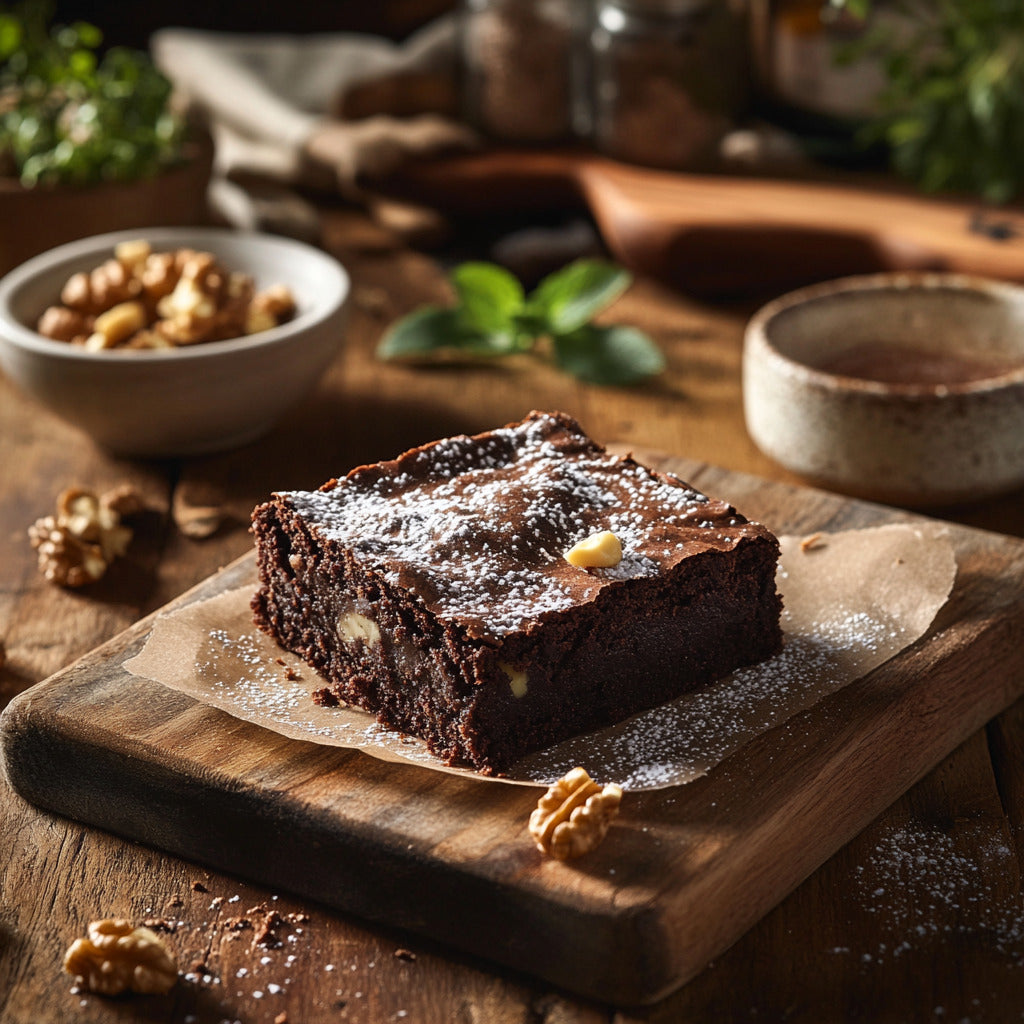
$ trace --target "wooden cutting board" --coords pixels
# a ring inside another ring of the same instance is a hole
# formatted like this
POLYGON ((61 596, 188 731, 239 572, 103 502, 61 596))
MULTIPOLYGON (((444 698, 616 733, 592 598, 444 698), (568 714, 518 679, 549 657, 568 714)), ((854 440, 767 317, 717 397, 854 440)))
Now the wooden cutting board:
POLYGON ((677 173, 630 165, 583 152, 493 150, 418 164, 389 185, 397 194, 455 212, 476 214, 529 207, 548 208, 583 202, 589 209, 612 256, 630 269, 662 278, 686 290, 705 293, 774 292, 797 285, 852 274, 887 270, 950 271, 1024 282, 1024 213, 1019 209, 983 209, 981 202, 927 198, 909 190, 847 175, 837 182, 677 173))
MULTIPOLYGON (((5 769, 13 786, 31 802, 102 828, 386 924, 405 928, 592 997, 619 1004, 651 1003, 690 979, 956 746, 1024 692, 1024 541, 952 525, 959 572, 953 593, 926 637, 871 674, 745 746, 701 780, 681 788, 626 795, 621 815, 602 847, 573 865, 543 860, 524 829, 538 791, 382 762, 364 754, 286 739, 125 672, 124 662, 140 650, 153 616, 12 701, 0 721, 5 769)), ((915 516, 807 489, 795 488, 667 457, 647 459, 738 505, 783 534, 917 521, 915 516)), ((176 605, 215 595, 255 578, 250 554, 181 597, 176 605)))

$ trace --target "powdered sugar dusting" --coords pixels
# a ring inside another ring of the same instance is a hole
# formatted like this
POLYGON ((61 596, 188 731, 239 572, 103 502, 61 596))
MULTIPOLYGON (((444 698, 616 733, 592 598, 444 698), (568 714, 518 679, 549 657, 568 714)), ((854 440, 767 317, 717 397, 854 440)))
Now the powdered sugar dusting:
POLYGON ((955 833, 914 821, 886 828, 865 863, 855 867, 856 896, 862 909, 876 919, 878 943, 867 950, 841 950, 857 957, 864 963, 875 963, 926 950, 952 936, 972 937, 1016 965, 1024 964, 1024 905, 1020 891, 1005 883, 1017 873, 1016 855, 1006 841, 993 837, 986 823, 958 822, 955 833))
MULTIPOLYGON (((508 780, 547 784, 580 763, 596 777, 616 779, 627 790, 655 789, 687 782, 701 776, 756 734, 782 724, 796 712, 849 682, 865 667, 882 660, 893 642, 893 624, 860 612, 838 614, 834 611, 822 621, 809 624, 793 622, 784 613, 785 643, 781 653, 768 661, 740 670, 702 690, 637 715, 613 727, 572 739, 534 755, 509 770, 508 780)), ((237 627, 209 629, 208 640, 198 652, 195 668, 217 706, 261 724, 303 738, 369 750, 425 765, 440 766, 422 740, 381 727, 371 715, 358 709, 319 708, 310 701, 310 690, 323 681, 304 665, 301 676, 287 670, 299 661, 279 650, 271 639, 240 621, 237 627)))
POLYGON ((348 728, 342 723, 333 723, 329 726, 317 721, 317 709, 310 698, 308 681, 298 676, 291 680, 282 670, 282 665, 267 656, 266 645, 258 634, 218 628, 209 631, 209 641, 201 650, 194 669, 201 678, 208 680, 212 690, 221 695, 220 707, 225 699, 235 705, 241 714, 262 724, 272 723, 325 739, 335 737, 339 728, 348 728))
POLYGON ((455 437, 403 456, 397 463, 360 469, 330 489, 282 495, 325 538, 347 547, 359 561, 383 574, 388 582, 408 589, 443 619, 466 621, 474 635, 501 637, 582 601, 595 600, 602 589, 623 580, 654 576, 697 549, 731 547, 742 534, 754 530, 724 502, 715 502, 677 480, 658 476, 638 464, 612 456, 552 416, 540 415, 476 438, 455 437), (566 564, 563 552, 598 529, 614 531, 623 546, 623 560, 615 567, 584 572, 566 564))
MULTIPOLYGON (((509 782, 543 782, 580 763, 596 777, 618 781, 630 790, 680 785, 701 775, 749 741, 882 664, 923 635, 952 588, 957 564, 948 534, 895 524, 866 530, 827 534, 813 549, 802 547, 800 537, 783 537, 779 584, 784 600, 785 647, 777 657, 612 728, 570 742, 521 765, 509 782)), ((385 760, 418 762, 440 770, 453 771, 428 754, 422 741, 379 729, 370 714, 351 707, 317 707, 309 695, 325 683, 317 674, 253 626, 250 608, 251 584, 185 606, 158 618, 142 652, 126 663, 128 670, 171 687, 209 705, 289 737, 343 747, 361 748, 385 760)))
POLYGON ((736 750, 749 735, 776 727, 827 692, 839 689, 854 677, 855 668, 893 640, 893 625, 858 611, 797 629, 790 622, 782 652, 770 660, 740 670, 701 691, 646 711, 615 727, 569 741, 530 757, 516 771, 536 782, 551 782, 579 763, 601 778, 613 778, 628 790, 657 788, 695 779, 736 750))

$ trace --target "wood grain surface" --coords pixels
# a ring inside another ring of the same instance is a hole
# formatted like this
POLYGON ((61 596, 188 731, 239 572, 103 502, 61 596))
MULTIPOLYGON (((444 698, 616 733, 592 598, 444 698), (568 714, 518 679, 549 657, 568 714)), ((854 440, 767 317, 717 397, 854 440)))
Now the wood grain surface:
MULTIPOLYGON (((41 811, 0 785, 0 1019, 15 1024, 68 1020, 100 1024, 130 1020, 189 1022, 351 1022, 434 1021, 565 1024, 755 1021, 1005 1022, 1018 1019, 1024 1002, 1024 915, 1020 887, 1024 838, 1024 707, 1020 701, 971 736, 686 985, 645 1011, 611 1008, 404 931, 375 924, 304 898, 41 811), (185 976, 168 997, 109 1000, 72 992, 59 958, 90 919, 109 915, 164 918, 185 976), (285 920, 280 949, 259 944, 239 920, 264 921, 262 906, 277 909, 285 920)), ((356 463, 391 455, 430 436, 479 430, 518 418, 532 407, 567 409, 601 440, 665 450, 782 482, 797 483, 758 452, 745 433, 740 405, 740 338, 753 305, 708 306, 642 278, 611 313, 652 331, 668 353, 669 371, 656 383, 627 390, 589 388, 527 361, 429 371, 379 364, 371 352, 390 318, 447 294, 437 263, 406 249, 355 212, 332 210, 327 244, 352 270, 356 298, 348 345, 313 398, 258 446, 182 464, 115 460, 0 382, 0 634, 8 653, 0 677, 2 703, 89 652, 249 550, 247 514, 272 488, 311 485, 356 463), (79 593, 56 590, 39 577, 23 531, 69 482, 104 488, 129 480, 150 502, 129 554, 95 587, 79 593), (176 525, 174 512, 196 505, 215 504, 226 514, 223 527, 206 541, 189 540, 176 525)), ((1024 502, 1020 493, 980 505, 937 511, 946 520, 1024 536, 1024 502)))
MULTIPOLYGON (((883 667, 742 748, 694 785, 628 796, 610 837, 595 854, 570 865, 543 860, 524 829, 538 793, 379 762, 365 754, 292 741, 194 702, 123 668, 147 637, 152 616, 12 702, 0 720, 3 765, 13 788, 35 804, 105 829, 389 925, 402 927, 597 999, 628 1006, 656 1002, 689 980, 939 761, 1024 691, 1024 542, 951 526, 959 572, 953 591, 932 631, 883 667)), ((876 525, 909 518, 885 509, 657 455, 647 461, 730 501, 779 532, 799 534, 876 525)), ((251 553, 186 594, 175 606, 257 584, 251 553)))

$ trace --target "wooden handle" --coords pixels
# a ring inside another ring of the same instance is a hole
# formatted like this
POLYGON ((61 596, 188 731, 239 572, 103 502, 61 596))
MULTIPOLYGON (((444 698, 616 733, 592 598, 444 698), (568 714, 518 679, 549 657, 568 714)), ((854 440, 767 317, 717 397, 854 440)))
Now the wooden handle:
POLYGON ((1024 218, 1019 211, 980 212, 978 204, 932 199, 893 190, 809 182, 672 174, 594 160, 580 165, 577 172, 582 190, 609 247, 617 259, 634 269, 660 276, 691 290, 724 292, 779 288, 848 274, 886 270, 949 271, 1024 281, 1024 218))
POLYGON ((982 212, 978 203, 939 200, 875 185, 691 175, 631 166, 575 150, 530 151, 493 150, 420 164, 388 186, 398 193, 460 214, 544 208, 586 203, 614 259, 636 271, 657 276, 687 290, 706 293, 767 292, 839 276, 883 270, 947 271, 1024 281, 1024 216, 1019 210, 982 212))

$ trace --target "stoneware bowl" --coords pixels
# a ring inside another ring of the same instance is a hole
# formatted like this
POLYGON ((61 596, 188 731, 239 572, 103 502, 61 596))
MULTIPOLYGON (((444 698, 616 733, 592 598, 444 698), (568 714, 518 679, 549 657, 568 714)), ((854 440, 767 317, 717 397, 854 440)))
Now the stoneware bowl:
POLYGON ((0 365, 11 381, 30 396, 116 454, 136 456, 178 456, 205 453, 241 445, 267 432, 286 410, 312 389, 342 344, 350 284, 346 272, 330 255, 302 243, 280 237, 213 228, 150 228, 109 233, 66 244, 29 260, 0 280, 0 365), (281 283, 290 287, 298 305, 295 317, 280 326, 250 336, 165 350, 93 352, 39 335, 33 328, 43 310, 57 301, 63 285, 73 273, 92 269, 111 257, 117 242, 145 238, 156 252, 188 247, 212 253, 227 269, 251 274, 258 289, 281 283))
POLYGON ((880 274, 843 279, 805 288, 770 302, 753 317, 746 330, 743 361, 743 393, 747 430, 760 449, 779 463, 819 486, 874 500, 909 506, 938 506, 988 497, 1024 486, 1024 288, 1001 282, 944 274, 880 274))

